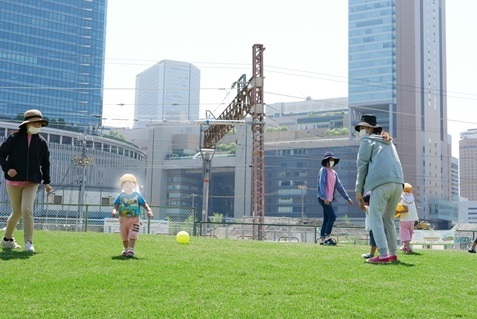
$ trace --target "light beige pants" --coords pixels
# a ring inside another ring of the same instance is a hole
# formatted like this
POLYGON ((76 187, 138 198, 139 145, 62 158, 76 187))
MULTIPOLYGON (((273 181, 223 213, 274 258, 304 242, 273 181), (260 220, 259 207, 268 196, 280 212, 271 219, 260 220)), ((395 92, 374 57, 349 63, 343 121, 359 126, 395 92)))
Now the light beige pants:
POLYGON ((7 191, 11 204, 12 212, 7 221, 4 237, 9 239, 13 237, 13 233, 21 217, 23 217, 24 229, 24 242, 32 242, 34 224, 33 213, 34 203, 36 198, 39 185, 33 183, 27 186, 20 186, 6 185, 7 191))

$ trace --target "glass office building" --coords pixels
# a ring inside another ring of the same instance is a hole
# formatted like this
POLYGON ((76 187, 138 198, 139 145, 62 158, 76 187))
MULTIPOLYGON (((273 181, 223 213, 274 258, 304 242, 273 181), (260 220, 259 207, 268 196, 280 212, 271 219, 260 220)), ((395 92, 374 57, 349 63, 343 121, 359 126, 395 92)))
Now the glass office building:
POLYGON ((352 93, 352 104, 373 102, 374 103, 387 103, 395 101, 395 95, 392 94, 395 88, 396 78, 396 72, 395 67, 396 55, 395 40, 396 36, 395 25, 395 9, 393 1, 387 1, 371 4, 359 5, 354 2, 354 5, 350 5, 350 12, 349 23, 350 27, 349 38, 349 52, 350 80, 349 92, 352 93), (369 46, 365 43, 372 43, 369 46))
POLYGON ((412 184, 420 217, 428 219, 440 219, 430 209, 434 200, 450 200, 451 188, 451 142, 447 130, 446 67, 445 0, 349 0, 349 80, 350 128, 359 121, 362 114, 371 113, 376 115, 379 123, 394 137, 403 168, 406 181, 412 184))
POLYGON ((101 126, 102 108, 106 16, 107 0, 51 0, 47 1, 29 0, 0 0, 0 117, 6 120, 15 119, 27 109, 39 109, 53 123, 83 126, 101 126))
POLYGON ((388 126, 388 111, 396 111, 396 14, 395 1, 349 1, 349 105, 364 107, 360 113, 367 113, 367 105, 373 104, 372 111, 368 112, 377 115, 379 124, 388 126))

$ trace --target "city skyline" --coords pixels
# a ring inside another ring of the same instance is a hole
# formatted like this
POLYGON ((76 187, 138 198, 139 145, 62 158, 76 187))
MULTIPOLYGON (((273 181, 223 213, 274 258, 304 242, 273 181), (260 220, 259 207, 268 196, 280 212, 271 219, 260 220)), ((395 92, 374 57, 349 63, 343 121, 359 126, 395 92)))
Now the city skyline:
MULTIPOLYGON (((134 4, 134 8, 131 12, 130 2, 120 1, 109 2, 106 53, 104 114, 105 124, 113 126, 132 126, 134 99, 134 84, 136 75, 162 59, 171 59, 194 63, 201 71, 201 118, 207 109, 217 116, 235 95, 235 90, 230 87, 244 72, 249 80, 251 76, 252 49, 253 43, 262 43, 266 49, 264 53, 265 91, 266 104, 303 100, 308 96, 317 99, 347 97, 347 29, 348 1, 341 0, 328 3, 308 3, 300 0, 294 7, 283 10, 279 6, 272 14, 268 14, 266 5, 261 3, 247 6, 248 1, 231 11, 221 8, 219 1, 207 1, 200 4, 189 2, 178 4, 170 3, 165 11, 159 3, 143 0, 134 4), (245 22, 238 26, 232 21, 236 16, 245 17, 247 13, 251 16, 260 15, 260 23, 245 22), (174 20, 178 12, 187 23, 181 24, 174 20), (206 11, 207 6, 214 6, 215 15, 206 11), (120 121, 116 115, 119 109, 124 115, 120 121), (123 23, 127 11, 129 23, 123 23)), ((452 136, 453 156, 457 157, 459 134, 467 129, 477 127, 477 122, 468 120, 471 111, 476 103, 477 95, 471 76, 477 68, 471 57, 473 42, 468 41, 477 23, 471 16, 472 8, 477 8, 477 4, 467 0, 446 3, 447 35, 447 87, 449 132, 452 136)))

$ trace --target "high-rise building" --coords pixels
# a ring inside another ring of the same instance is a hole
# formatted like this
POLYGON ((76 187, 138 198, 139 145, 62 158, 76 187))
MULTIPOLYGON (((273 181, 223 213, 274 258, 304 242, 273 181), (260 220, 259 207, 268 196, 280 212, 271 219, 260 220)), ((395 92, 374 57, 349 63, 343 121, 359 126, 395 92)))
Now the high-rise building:
POLYGON ((135 111, 135 128, 145 127, 149 124, 164 121, 190 121, 197 120, 199 116, 200 88, 200 70, 190 63, 167 60, 163 60, 137 75, 136 82, 135 111))
POLYGON ((451 194, 450 172, 451 164, 450 138, 447 132, 446 69, 445 0, 349 0, 349 83, 350 125, 359 121, 362 114, 371 113, 376 115, 379 123, 394 137, 402 164, 406 181, 412 184, 420 217, 438 220, 445 214, 437 209, 433 201, 439 200, 450 200, 451 194))
POLYGON ((52 124, 56 122, 84 126, 100 126, 102 116, 103 80, 107 0, 53 0, 45 1, 27 0, 23 1, 11 0, 0 0, 0 117, 6 119, 17 119, 18 113, 22 115, 28 109, 40 109, 52 124))
POLYGON ((457 202, 459 201, 459 161, 457 158, 453 157, 451 159, 451 197, 452 201, 457 202))
POLYGON ((477 201, 477 160, 476 162, 477 154, 477 129, 471 129, 460 134, 459 149, 460 184, 460 196, 466 198, 470 201, 477 201))

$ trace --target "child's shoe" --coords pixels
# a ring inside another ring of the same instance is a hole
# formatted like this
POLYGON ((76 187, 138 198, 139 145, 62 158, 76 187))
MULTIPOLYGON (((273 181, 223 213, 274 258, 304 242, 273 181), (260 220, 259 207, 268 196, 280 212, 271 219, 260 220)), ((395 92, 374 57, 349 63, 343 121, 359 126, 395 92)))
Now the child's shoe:
POLYGON ((9 249, 17 249, 21 248, 21 246, 17 244, 17 243, 14 238, 10 239, 11 240, 6 240, 5 236, 4 238, 3 236, 1 243, 0 241, 0 245, 4 248, 9 249))
POLYGON ((476 250, 475 249, 469 248, 468 251, 468 253, 476 253, 476 250))
POLYGON ((362 254, 362 257, 366 259, 373 258, 374 256, 374 254, 368 253, 364 253, 366 254, 362 254))
POLYGON ((28 252, 35 252, 35 250, 34 246, 32 242, 26 242, 25 247, 25 251, 28 252))
POLYGON ((126 247, 124 250, 123 248, 122 255, 123 256, 127 256, 128 249, 126 247))
POLYGON ((126 256, 130 258, 134 257, 134 250, 132 249, 128 249, 126 255, 126 256))

